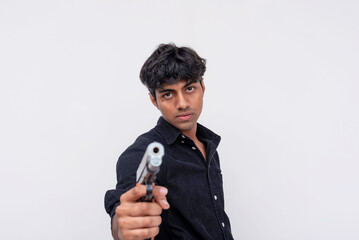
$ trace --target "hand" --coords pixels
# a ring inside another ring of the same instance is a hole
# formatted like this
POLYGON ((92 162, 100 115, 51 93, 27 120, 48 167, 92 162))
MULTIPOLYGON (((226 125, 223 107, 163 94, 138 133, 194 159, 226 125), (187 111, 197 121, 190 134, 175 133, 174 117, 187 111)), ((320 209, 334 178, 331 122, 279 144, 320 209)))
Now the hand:
POLYGON ((135 240, 140 239, 142 240, 156 236, 159 232, 159 226, 162 220, 160 214, 162 213, 162 209, 168 209, 169 205, 166 198, 167 188, 159 186, 154 186, 152 194, 153 194, 155 201, 153 202, 137 202, 140 198, 146 195, 146 187, 143 185, 138 185, 123 194, 120 199, 120 205, 116 207, 115 215, 113 216, 112 225, 112 235, 115 240, 135 240))

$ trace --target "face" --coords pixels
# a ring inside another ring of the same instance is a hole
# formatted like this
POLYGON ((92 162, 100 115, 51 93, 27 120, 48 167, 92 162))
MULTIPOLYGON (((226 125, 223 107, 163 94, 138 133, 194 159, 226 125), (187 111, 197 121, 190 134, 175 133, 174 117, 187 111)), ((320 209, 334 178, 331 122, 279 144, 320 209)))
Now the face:
POLYGON ((165 120, 177 128, 183 133, 188 136, 192 136, 196 134, 197 125, 197 121, 201 113, 202 109, 203 101, 203 97, 205 88, 202 78, 201 83, 199 81, 195 82, 186 82, 185 80, 181 80, 173 84, 162 84, 161 88, 156 90, 156 100, 150 93, 151 100, 154 105, 160 110, 165 120))

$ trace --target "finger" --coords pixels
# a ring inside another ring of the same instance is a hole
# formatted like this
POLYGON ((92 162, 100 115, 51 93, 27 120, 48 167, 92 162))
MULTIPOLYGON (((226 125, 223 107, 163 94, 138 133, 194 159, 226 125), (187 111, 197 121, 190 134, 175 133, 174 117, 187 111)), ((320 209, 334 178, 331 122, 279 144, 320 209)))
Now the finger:
POLYGON ((121 229, 131 229, 150 228, 157 227, 161 224, 162 220, 163 219, 159 216, 148 216, 144 217, 123 217, 119 219, 118 224, 121 229))
POLYGON ((136 185, 136 186, 132 188, 125 193, 121 195, 120 200, 121 203, 128 202, 135 202, 142 197, 146 195, 146 187, 143 185, 136 185))
POLYGON ((153 194, 155 201, 156 202, 164 209, 169 209, 170 206, 167 200, 166 196, 168 192, 167 188, 159 186, 155 186, 155 188, 153 190, 153 194))
POLYGON ((154 186, 153 191, 153 196, 166 196, 168 192, 168 189, 166 187, 158 186, 154 186))
POLYGON ((123 232, 122 234, 124 239, 145 239, 154 237, 159 233, 159 229, 158 227, 154 227, 152 228, 134 229, 130 229, 123 232))
POLYGON ((146 216, 159 216, 162 212, 162 208, 158 203, 154 202, 133 202, 135 203, 129 202, 124 202, 126 203, 121 203, 116 209, 116 215, 121 216, 129 216, 133 217, 146 216))

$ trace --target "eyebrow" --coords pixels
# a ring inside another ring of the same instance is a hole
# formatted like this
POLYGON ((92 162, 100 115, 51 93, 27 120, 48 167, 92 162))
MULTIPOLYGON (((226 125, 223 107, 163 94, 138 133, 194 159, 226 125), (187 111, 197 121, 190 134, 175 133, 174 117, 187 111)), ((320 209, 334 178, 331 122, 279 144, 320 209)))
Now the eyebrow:
POLYGON ((158 93, 168 92, 172 92, 175 90, 171 89, 163 89, 158 91, 160 92, 158 93))
MULTIPOLYGON (((176 90, 170 89, 162 89, 158 91, 160 92, 158 93, 168 92, 172 92, 176 90)), ((182 88, 182 89, 187 87, 192 84, 196 82, 194 81, 189 81, 189 82, 185 84, 182 88)))
POLYGON ((183 88, 185 88, 194 83, 196 82, 194 81, 190 81, 184 85, 183 88))

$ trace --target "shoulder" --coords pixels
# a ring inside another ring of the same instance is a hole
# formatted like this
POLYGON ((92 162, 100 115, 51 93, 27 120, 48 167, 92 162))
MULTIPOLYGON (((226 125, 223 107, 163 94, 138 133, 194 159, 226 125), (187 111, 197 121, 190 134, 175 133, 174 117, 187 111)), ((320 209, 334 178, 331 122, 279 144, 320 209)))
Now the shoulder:
POLYGON ((157 130, 154 128, 149 131, 141 135, 136 139, 134 143, 129 146, 120 156, 117 163, 117 171, 123 176, 133 173, 134 170, 136 170, 149 144, 153 142, 160 142, 161 144, 165 144, 165 141, 161 134, 159 134, 157 130))
POLYGON ((123 157, 127 156, 128 154, 132 154, 136 152, 140 152, 144 153, 144 152, 149 144, 156 141, 157 142, 159 142, 163 144, 165 143, 165 140, 163 136, 154 128, 149 131, 145 133, 140 135, 135 141, 132 145, 131 145, 121 154, 120 158, 123 157))
POLYGON ((197 126, 197 135, 201 140, 205 140, 210 141, 217 147, 219 144, 221 140, 221 137, 217 134, 208 128, 198 123, 197 126))

